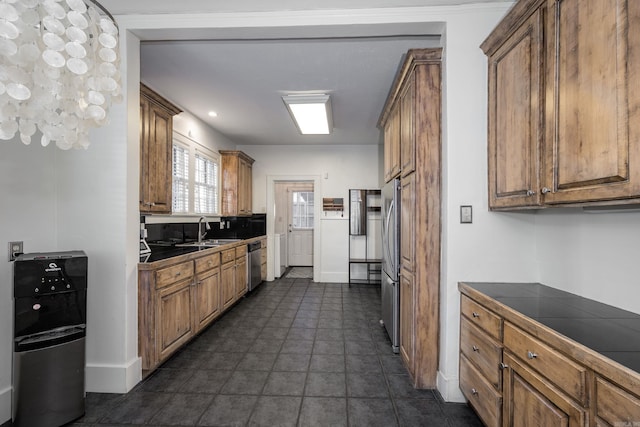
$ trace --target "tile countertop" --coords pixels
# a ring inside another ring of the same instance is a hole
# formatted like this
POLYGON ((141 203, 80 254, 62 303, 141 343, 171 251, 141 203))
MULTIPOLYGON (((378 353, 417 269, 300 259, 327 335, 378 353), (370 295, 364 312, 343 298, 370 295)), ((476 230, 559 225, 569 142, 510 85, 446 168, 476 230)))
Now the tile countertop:
POLYGON ((215 247, 186 247, 166 246, 168 247, 158 246, 152 247, 152 254, 141 255, 138 270, 150 270, 162 267, 166 264, 173 264, 198 258, 204 255, 212 254, 238 246, 248 244, 267 237, 264 235, 225 244, 215 247))
POLYGON ((458 284, 461 292, 475 299, 479 297, 486 303, 485 296, 497 302, 493 308, 503 317, 508 317, 509 311, 520 313, 579 344, 604 356, 635 372, 640 372, 640 315, 537 283, 487 283, 466 282, 458 284))

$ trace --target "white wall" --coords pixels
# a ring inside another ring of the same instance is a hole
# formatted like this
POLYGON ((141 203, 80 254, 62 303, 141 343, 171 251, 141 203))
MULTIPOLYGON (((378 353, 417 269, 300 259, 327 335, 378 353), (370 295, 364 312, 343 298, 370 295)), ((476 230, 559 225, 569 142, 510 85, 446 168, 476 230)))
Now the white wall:
MULTIPOLYGON (((379 145, 307 146, 237 146, 255 160, 253 167, 253 208, 255 212, 267 212, 267 177, 274 175, 283 180, 288 176, 320 176, 321 188, 316 188, 315 202, 321 204, 324 197, 341 198, 348 204, 348 189, 353 188, 379 188, 379 145)), ((334 214, 322 215, 316 225, 314 239, 320 239, 320 280, 324 282, 345 282, 348 277, 348 206, 343 217, 334 214)))
POLYGON ((44 148, 36 141, 29 146, 23 145, 18 137, 12 140, 0 142, 0 196, 3 200, 0 204, 0 260, 0 424, 9 419, 11 415, 11 402, 13 331, 13 264, 8 261, 8 241, 24 241, 24 252, 41 252, 57 250, 56 239, 57 234, 56 223, 56 189, 55 146, 44 148))
POLYGON ((207 147, 215 151, 224 150, 236 150, 236 144, 217 131, 200 120, 187 111, 185 111, 174 117, 173 126, 174 131, 178 132, 207 147))
POLYGON ((629 212, 621 211, 617 212, 585 211, 581 209, 554 209, 539 212, 536 216, 536 257, 539 263, 540 279, 542 283, 640 314, 640 288, 635 269, 640 258, 640 211, 629 212))

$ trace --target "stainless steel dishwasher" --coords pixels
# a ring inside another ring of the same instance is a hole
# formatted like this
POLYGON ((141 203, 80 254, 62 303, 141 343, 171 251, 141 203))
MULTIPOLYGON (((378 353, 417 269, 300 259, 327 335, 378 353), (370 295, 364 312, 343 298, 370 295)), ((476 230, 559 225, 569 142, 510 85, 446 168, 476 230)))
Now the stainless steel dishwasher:
POLYGON ((248 267, 249 271, 248 290, 250 292, 256 288, 262 281, 261 276, 261 254, 262 250, 260 241, 256 241, 248 244, 248 267))

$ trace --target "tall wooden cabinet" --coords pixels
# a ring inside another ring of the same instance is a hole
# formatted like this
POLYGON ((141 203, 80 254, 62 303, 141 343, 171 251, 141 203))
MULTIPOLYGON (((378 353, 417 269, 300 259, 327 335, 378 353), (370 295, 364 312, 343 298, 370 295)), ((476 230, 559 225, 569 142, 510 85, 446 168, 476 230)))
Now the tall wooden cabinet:
POLYGON ((143 213, 170 213, 172 205, 172 135, 173 131, 172 122, 173 116, 182 111, 145 85, 141 83, 140 90, 140 169, 139 211, 143 213))
POLYGON ((247 216, 252 214, 252 165, 255 161, 251 157, 240 151, 220 150, 221 160, 222 182, 222 216, 247 216))
POLYGON ((640 68, 640 3, 632 0, 519 0, 481 46, 489 59, 489 133, 488 137, 489 173, 489 204, 492 209, 532 208, 559 205, 610 205, 640 202, 640 90, 636 83, 640 68))
POLYGON ((439 342, 439 320, 441 189, 441 49, 413 49, 408 51, 405 61, 397 75, 379 121, 380 128, 384 130, 385 144, 385 177, 387 181, 399 176, 401 181, 401 237, 400 254, 401 258, 400 299, 400 351, 404 363, 412 378, 414 386, 418 388, 435 387, 438 364, 439 342))

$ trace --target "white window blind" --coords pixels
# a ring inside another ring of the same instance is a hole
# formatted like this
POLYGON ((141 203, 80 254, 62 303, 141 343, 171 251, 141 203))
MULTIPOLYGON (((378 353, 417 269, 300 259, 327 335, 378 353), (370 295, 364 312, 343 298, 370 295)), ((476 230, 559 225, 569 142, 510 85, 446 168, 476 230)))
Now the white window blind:
POLYGON ((172 183, 172 212, 183 213, 187 213, 189 206, 189 149, 178 144, 173 144, 173 163, 172 172, 173 176, 172 183))
POLYGON ((292 192, 293 198, 293 202, 292 206, 293 210, 293 227, 297 229, 314 229, 314 193, 306 191, 299 192, 299 191, 292 192))
POLYGON ((218 200, 218 164, 208 157, 200 153, 196 153, 195 158, 194 196, 194 212, 204 214, 217 214, 218 200))

